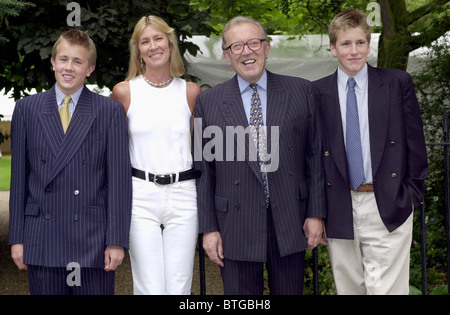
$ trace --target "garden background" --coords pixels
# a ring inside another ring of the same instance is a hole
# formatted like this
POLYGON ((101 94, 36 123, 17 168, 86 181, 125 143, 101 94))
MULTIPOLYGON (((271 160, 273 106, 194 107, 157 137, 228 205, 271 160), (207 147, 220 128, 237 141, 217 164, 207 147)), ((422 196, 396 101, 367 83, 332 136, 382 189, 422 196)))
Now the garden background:
MULTIPOLYGON (((181 53, 195 57, 201 54, 199 47, 191 40, 193 36, 218 37, 226 21, 237 15, 249 15, 261 21, 271 36, 283 35, 293 43, 311 35, 326 34, 326 26, 336 13, 347 7, 357 7, 366 11, 373 26, 373 33, 380 33, 375 64, 379 67, 395 68, 407 70, 410 54, 420 48, 427 48, 417 68, 410 72, 413 77, 420 103, 427 143, 443 142, 442 116, 450 109, 450 44, 449 40, 450 20, 450 0, 381 0, 375 1, 353 0, 278 0, 274 1, 254 0, 165 0, 142 1, 134 0, 123 0, 77 1, 68 7, 69 1, 40 1, 0 0, 0 89, 17 100, 29 94, 46 90, 54 84, 54 77, 50 63, 51 47, 62 31, 66 30, 69 26, 87 30, 97 46, 99 56, 96 70, 87 83, 111 90, 114 85, 124 79, 128 66, 128 40, 138 19, 145 14, 154 14, 163 18, 179 33, 181 53)), ((430 174, 426 182, 426 253, 428 293, 444 293, 447 288, 446 234, 444 166, 443 146, 428 146, 430 174)), ((416 211, 411 256, 411 294, 419 294, 421 289, 420 225, 418 215, 416 211)), ((319 247, 319 294, 336 294, 325 247, 319 247)), ((8 189, 8 157, 4 152, 0 162, 0 189, 8 189)), ((307 268, 306 293, 312 293, 312 270, 307 268)), ((201 81, 199 77, 189 72, 189 62, 186 58, 187 75, 185 79, 201 81)), ((0 144, 9 137, 8 130, 0 130, 0 144)), ((306 258, 311 261, 311 251, 306 258)), ((3 106, 0 102, 0 115, 3 106)))

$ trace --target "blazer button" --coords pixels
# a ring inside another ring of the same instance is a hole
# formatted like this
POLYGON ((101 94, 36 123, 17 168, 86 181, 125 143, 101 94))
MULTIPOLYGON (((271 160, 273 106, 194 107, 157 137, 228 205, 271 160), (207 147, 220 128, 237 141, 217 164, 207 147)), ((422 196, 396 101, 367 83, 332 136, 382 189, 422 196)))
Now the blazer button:
POLYGON ((238 185, 239 184, 239 180, 237 178, 234 182, 235 185, 238 185))
POLYGON ((79 190, 75 190, 74 193, 75 196, 79 195, 80 191, 79 190))
POLYGON ((46 214, 45 217, 46 220, 48 220, 52 217, 51 216, 50 214, 46 214))
POLYGON ((332 184, 328 182, 326 185, 329 187, 333 186, 332 185, 332 184))
POLYGON ((390 143, 391 146, 394 146, 396 144, 395 141, 391 140, 390 143))
POLYGON ((392 173, 391 177, 394 178, 398 177, 397 176, 397 174, 396 173, 392 173))
POLYGON ((328 151, 325 151, 324 155, 326 156, 324 157, 328 157, 330 155, 328 151))
POLYGON ((74 215, 73 219, 75 220, 73 221, 78 221, 79 218, 78 215, 74 215))

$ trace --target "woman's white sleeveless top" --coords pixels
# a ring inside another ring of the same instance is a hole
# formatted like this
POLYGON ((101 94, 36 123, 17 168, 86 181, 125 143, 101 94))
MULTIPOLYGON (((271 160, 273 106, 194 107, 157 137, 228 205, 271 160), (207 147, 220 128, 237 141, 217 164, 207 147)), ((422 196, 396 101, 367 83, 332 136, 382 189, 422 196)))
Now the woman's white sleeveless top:
POLYGON ((175 77, 169 86, 162 88, 156 88, 149 85, 141 75, 129 81, 131 98, 129 108, 127 113, 129 134, 129 143, 131 163, 134 168, 150 172, 154 174, 163 174, 183 171, 192 168, 190 125, 191 112, 187 101, 186 82, 179 78, 175 77))

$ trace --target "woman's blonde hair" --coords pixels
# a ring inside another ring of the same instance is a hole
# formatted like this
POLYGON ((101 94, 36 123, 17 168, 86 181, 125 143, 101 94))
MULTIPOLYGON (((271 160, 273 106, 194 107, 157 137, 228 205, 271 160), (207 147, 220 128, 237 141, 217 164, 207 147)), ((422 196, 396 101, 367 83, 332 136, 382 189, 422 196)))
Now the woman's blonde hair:
POLYGON ((135 26, 132 36, 129 43, 130 55, 128 74, 126 80, 130 80, 145 73, 145 63, 144 66, 141 62, 139 47, 139 40, 145 28, 150 25, 157 30, 166 34, 169 41, 169 46, 171 49, 171 53, 169 61, 170 65, 170 75, 173 77, 181 77, 184 73, 184 66, 178 46, 178 42, 175 30, 168 25, 164 20, 156 16, 151 15, 145 16, 140 19, 135 26))

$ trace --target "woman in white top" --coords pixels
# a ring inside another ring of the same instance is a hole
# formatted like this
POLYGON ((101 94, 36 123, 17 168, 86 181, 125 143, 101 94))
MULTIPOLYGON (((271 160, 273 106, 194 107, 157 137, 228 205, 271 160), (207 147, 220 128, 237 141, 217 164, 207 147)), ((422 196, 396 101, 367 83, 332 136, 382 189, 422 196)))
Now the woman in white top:
POLYGON ((185 73, 174 29, 170 27, 161 18, 154 16, 143 16, 136 25, 130 43, 130 62, 128 76, 126 80, 117 84, 113 90, 113 98, 123 104, 128 121, 133 182, 133 203, 129 250, 132 269, 134 294, 190 294, 198 229, 195 178, 200 176, 199 172, 192 169, 191 139, 190 135, 196 96, 202 91, 196 83, 187 82, 179 77, 185 73))

